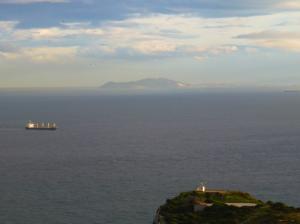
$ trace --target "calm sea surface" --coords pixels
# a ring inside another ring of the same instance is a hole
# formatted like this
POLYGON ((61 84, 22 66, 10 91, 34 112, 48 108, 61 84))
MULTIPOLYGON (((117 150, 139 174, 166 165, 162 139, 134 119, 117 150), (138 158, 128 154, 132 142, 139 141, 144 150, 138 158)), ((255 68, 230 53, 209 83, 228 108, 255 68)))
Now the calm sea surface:
POLYGON ((209 187, 241 190, 247 191, 264 200, 282 201, 300 207, 300 94, 292 93, 264 94, 201 94, 141 96, 104 96, 98 95, 74 96, 44 95, 36 96, 1 93, 0 100, 0 224, 150 224, 156 209, 167 198, 175 196, 177 193, 194 189, 200 182, 205 181, 209 187), (28 119, 43 121, 55 121, 60 128, 56 131, 25 131, 23 127, 28 119))

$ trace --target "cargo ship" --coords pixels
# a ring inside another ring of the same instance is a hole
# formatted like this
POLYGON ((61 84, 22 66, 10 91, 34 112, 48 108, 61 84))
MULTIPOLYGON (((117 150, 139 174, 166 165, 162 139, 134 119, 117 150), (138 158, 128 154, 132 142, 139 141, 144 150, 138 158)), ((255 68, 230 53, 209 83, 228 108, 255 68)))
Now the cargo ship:
POLYGON ((51 122, 45 122, 47 123, 41 122, 36 122, 30 121, 26 124, 25 129, 28 130, 56 130, 57 128, 56 124, 51 122))

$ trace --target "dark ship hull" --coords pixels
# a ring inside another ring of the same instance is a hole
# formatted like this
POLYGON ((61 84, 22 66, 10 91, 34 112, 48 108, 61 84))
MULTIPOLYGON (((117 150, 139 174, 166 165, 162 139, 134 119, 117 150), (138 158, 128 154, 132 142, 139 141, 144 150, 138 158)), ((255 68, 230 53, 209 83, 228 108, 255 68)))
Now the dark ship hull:
POLYGON ((48 127, 42 128, 43 127, 39 128, 31 128, 25 127, 26 130, 47 130, 54 131, 58 128, 46 128, 48 127))

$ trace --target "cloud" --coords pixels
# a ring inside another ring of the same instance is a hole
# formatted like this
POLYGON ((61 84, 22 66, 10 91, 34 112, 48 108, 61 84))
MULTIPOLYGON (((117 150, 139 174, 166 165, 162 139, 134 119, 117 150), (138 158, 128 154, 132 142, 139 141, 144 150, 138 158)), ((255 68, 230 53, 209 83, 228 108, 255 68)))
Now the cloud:
POLYGON ((176 44, 170 43, 166 41, 158 40, 153 40, 149 41, 141 41, 136 43, 132 48, 139 52, 145 54, 150 54, 148 55, 163 53, 171 52, 175 52, 176 50, 176 44))
POLYGON ((286 50, 291 51, 300 52, 300 39, 284 39, 280 40, 276 39, 268 39, 266 40, 262 40, 258 42, 257 41, 257 46, 258 45, 269 48, 277 48, 286 50))
POLYGON ((132 17, 122 21, 110 22, 103 27, 103 37, 106 43, 117 48, 129 48, 138 53, 146 55, 184 55, 192 55, 195 53, 199 53, 199 49, 209 52, 209 54, 215 55, 237 51, 237 47, 232 48, 232 44, 230 41, 229 33, 221 38, 220 36, 215 36, 215 30, 219 30, 219 28, 207 30, 206 25, 209 24, 218 25, 226 24, 229 26, 236 27, 240 22, 235 19, 227 20, 223 22, 218 19, 208 19, 192 16, 155 14, 144 17, 132 17))
POLYGON ((280 9, 284 9, 299 10, 300 8, 300 2, 298 1, 282 1, 275 5, 275 7, 280 9))
POLYGON ((292 51, 300 52, 300 32, 293 32, 273 31, 261 31, 263 32, 252 33, 238 36, 238 38, 245 39, 255 40, 254 44, 258 46, 270 48, 277 48, 292 51))
POLYGON ((13 30, 19 22, 17 21, 0 21, 0 33, 9 32, 13 30))
POLYGON ((103 31, 102 30, 97 28, 69 27, 65 28, 57 27, 53 27, 51 28, 47 28, 25 29, 20 29, 15 31, 14 34, 14 38, 17 40, 54 40, 56 39, 80 36, 87 36, 91 37, 95 36, 99 36, 103 35, 103 31))
POLYGON ((96 44, 92 44, 87 46, 79 48, 78 51, 78 55, 85 57, 91 57, 95 58, 100 57, 110 57, 116 54, 117 53, 117 49, 113 47, 105 45, 96 44))
POLYGON ((14 52, 18 51, 18 48, 10 42, 8 41, 0 41, 0 52, 14 52))
POLYGON ((237 38, 252 39, 300 39, 300 32, 284 32, 280 31, 268 30, 269 31, 265 31, 259 32, 246 34, 238 36, 237 38))
POLYGON ((246 47, 255 48, 263 47, 293 51, 298 51, 298 44, 300 37, 298 30, 299 26, 300 16, 298 12, 286 12, 276 14, 247 17, 217 18, 206 18, 195 15, 176 14, 172 15, 160 14, 150 14, 146 16, 134 15, 122 20, 113 20, 97 24, 88 21, 82 22, 63 22, 54 27, 25 29, 18 26, 18 21, 0 21, 0 42, 14 42, 14 45, 19 46, 20 53, 1 52, 8 58, 19 58, 28 56, 33 61, 60 61, 53 58, 59 58, 63 55, 77 57, 94 57, 139 58, 182 57, 188 57, 198 59, 217 57, 221 55, 233 54, 246 47), (278 26, 279 23, 285 23, 285 26, 278 26))
MULTIPOLYGON (((103 1, 95 0, 0 0, 1 5, 0 10, 1 19, 17 20, 21 21, 19 26, 29 28, 33 28, 42 27, 47 28, 56 26, 60 23, 71 23, 74 21, 80 22, 89 21, 93 24, 105 23, 108 21, 121 21, 130 17, 134 14, 146 17, 152 14, 179 15, 192 15, 197 17, 214 18, 250 17, 260 15, 268 15, 289 10, 277 6, 284 1, 285 5, 287 1, 277 0, 228 0, 224 1, 218 0, 190 0, 186 1, 178 0, 154 0, 150 1, 142 0, 101 0, 103 1), (50 5, 48 4, 32 4, 35 3, 54 3, 50 5)), ((299 0, 289 0, 296 3, 299 0)), ((287 5, 296 5, 290 3, 287 5)))
POLYGON ((22 48, 16 51, 1 51, 0 49, 0 57, 1 57, 7 60, 15 60, 19 59, 32 61, 33 62, 42 63, 46 63, 53 62, 60 63, 68 60, 72 60, 76 55, 77 51, 77 47, 39 47, 37 48, 22 48))
POLYGON ((238 51, 238 47, 236 46, 219 46, 221 47, 217 47, 210 50, 209 52, 214 55, 227 54, 233 53, 237 51, 238 51))
POLYGON ((41 3, 66 3, 70 1, 68 0, 0 0, 0 4, 24 4, 41 3))

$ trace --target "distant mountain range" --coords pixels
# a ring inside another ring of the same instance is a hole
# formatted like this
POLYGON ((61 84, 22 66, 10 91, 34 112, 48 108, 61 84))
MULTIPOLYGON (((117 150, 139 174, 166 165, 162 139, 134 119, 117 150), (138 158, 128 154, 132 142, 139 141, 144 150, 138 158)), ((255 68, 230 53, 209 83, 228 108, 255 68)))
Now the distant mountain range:
POLYGON ((108 82, 103 85, 100 87, 101 89, 112 90, 158 90, 173 89, 177 89, 188 88, 192 85, 181 82, 179 82, 172 80, 162 78, 152 79, 148 78, 150 79, 144 79, 136 81, 126 82, 108 82))

